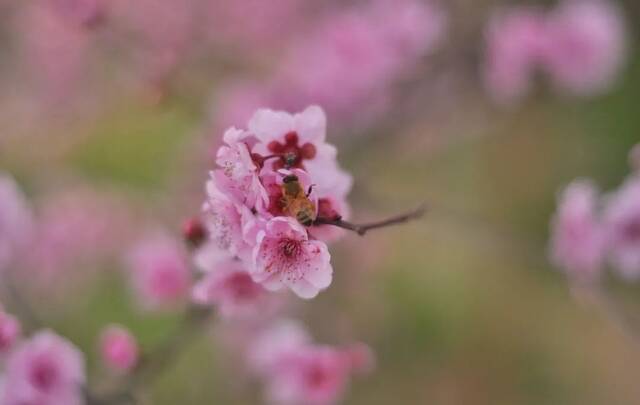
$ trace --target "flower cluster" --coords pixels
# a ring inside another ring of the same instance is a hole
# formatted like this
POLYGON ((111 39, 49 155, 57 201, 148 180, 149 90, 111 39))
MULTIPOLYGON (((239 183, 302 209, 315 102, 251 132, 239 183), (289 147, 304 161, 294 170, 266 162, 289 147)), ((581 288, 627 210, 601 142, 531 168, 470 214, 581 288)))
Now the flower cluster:
POLYGON ((528 91, 537 71, 545 72, 557 89, 578 95, 588 95, 604 91, 616 77, 625 55, 624 23, 620 12, 614 4, 604 0, 564 0, 555 9, 548 11, 533 7, 523 6, 500 10, 490 21, 486 32, 487 52, 484 73, 486 86, 496 100, 505 103, 512 102, 524 96, 528 91))
POLYGON ((353 180, 336 163, 336 148, 326 142, 326 116, 320 107, 313 106, 296 115, 266 109, 257 111, 250 121, 246 130, 231 128, 224 135, 224 145, 219 148, 216 161, 218 168, 212 171, 207 186, 207 199, 202 210, 209 241, 198 250, 196 260, 205 271, 219 272, 204 279, 193 293, 200 302, 224 300, 227 310, 237 306, 243 301, 260 297, 264 289, 272 291, 288 288, 302 298, 311 298, 330 285, 332 278, 332 269, 327 243, 340 236, 339 230, 323 225, 316 225, 316 218, 337 219, 348 214, 347 196, 353 180))
POLYGON ((595 281, 607 263, 625 279, 640 279, 640 176, 638 172, 633 172, 618 189, 603 196, 599 195, 595 186, 588 180, 578 180, 569 185, 560 196, 558 210, 552 223, 552 259, 558 266, 566 270, 569 276, 584 281, 595 281))

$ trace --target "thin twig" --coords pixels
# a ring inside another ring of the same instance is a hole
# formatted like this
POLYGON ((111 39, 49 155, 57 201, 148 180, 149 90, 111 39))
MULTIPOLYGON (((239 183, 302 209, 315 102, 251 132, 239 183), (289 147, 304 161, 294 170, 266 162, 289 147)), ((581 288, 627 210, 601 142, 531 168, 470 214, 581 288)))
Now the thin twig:
POLYGON ((570 288, 572 293, 578 300, 591 305, 596 308, 626 336, 629 340, 640 346, 640 326, 637 319, 633 318, 614 297, 612 297, 604 287, 598 284, 594 284, 575 282, 570 282, 570 288))
POLYGON ((314 225, 331 225, 355 232, 361 236, 364 236, 368 231, 379 228, 405 223, 422 217, 425 213, 427 208, 425 202, 417 208, 407 213, 391 217, 383 220, 362 224, 356 224, 346 221, 339 217, 334 219, 319 217, 314 221, 314 225))

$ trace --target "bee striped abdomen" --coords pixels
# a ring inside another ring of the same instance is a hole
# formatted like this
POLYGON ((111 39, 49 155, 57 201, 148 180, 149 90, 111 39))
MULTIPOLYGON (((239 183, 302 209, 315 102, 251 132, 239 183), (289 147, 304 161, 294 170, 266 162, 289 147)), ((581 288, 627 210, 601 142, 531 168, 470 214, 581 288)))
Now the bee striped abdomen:
POLYGON ((297 213, 296 218, 298 222, 305 226, 311 226, 313 223, 314 219, 311 214, 303 210, 297 213))

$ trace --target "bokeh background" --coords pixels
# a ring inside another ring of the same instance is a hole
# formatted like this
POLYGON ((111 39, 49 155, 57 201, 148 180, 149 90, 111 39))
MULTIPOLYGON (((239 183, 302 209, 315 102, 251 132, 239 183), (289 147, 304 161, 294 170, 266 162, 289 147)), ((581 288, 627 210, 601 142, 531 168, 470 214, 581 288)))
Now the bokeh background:
MULTIPOLYGON (((571 296, 564 275, 548 263, 549 224, 559 190, 576 177, 592 177, 604 190, 616 187, 629 171, 627 152, 640 138, 640 56, 635 49, 640 8, 635 0, 613 2, 621 7, 627 28, 628 53, 619 75, 606 91, 584 98, 551 91, 543 78, 525 98, 508 105, 494 102, 482 82, 483 28, 494 9, 505 5, 540 4, 552 7, 555 1, 511 2, 456 0, 437 5, 448 15, 440 44, 416 59, 410 73, 389 80, 393 93, 385 107, 369 112, 378 93, 346 101, 346 106, 329 108, 329 140, 338 146, 340 163, 353 174, 356 183, 350 198, 354 220, 374 219, 428 202, 429 212, 421 221, 360 236, 350 235, 332 247, 335 277, 331 288, 312 301, 296 302, 290 312, 307 324, 317 340, 334 344, 358 339, 371 345, 378 357, 377 371, 368 377, 355 380, 345 398, 346 404, 634 404, 640 402, 640 346, 595 308, 581 305, 571 296)), ((39 1, 0 1, 0 169, 14 175, 39 212, 63 221, 74 216, 76 203, 85 214, 64 234, 73 240, 88 238, 83 232, 90 227, 93 240, 48 270, 47 265, 63 243, 38 257, 20 286, 41 317, 87 352, 92 376, 102 375, 96 356, 96 337, 104 323, 118 322, 128 326, 144 345, 152 345, 176 327, 181 313, 149 313, 139 310, 123 276, 120 252, 138 230, 160 224, 179 236, 182 221, 198 212, 213 152, 224 128, 243 114, 232 112, 230 87, 242 82, 261 104, 264 84, 295 43, 312 38, 325 16, 369 2, 329 1, 305 6, 305 13, 284 15, 251 0, 239 10, 215 0, 212 13, 181 17, 188 2, 143 1, 134 12, 113 0, 113 9, 81 21, 82 29, 66 32, 73 25, 68 16, 48 14, 39 1), (109 251, 94 254, 96 245, 109 251)), ((226 346, 220 324, 198 338, 155 384, 148 397, 153 404, 260 404, 259 386, 246 377, 226 346)), ((639 286, 609 283, 630 309, 640 314, 639 286)), ((328 81, 327 87, 339 94, 342 86, 328 81)))

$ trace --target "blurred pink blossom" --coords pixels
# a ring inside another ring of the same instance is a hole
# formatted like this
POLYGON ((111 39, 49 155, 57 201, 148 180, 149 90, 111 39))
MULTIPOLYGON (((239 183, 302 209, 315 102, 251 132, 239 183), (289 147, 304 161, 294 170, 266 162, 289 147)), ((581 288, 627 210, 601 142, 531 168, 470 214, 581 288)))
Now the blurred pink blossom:
POLYGON ((121 372, 127 372, 134 368, 138 362, 139 352, 137 341, 133 335, 124 327, 117 325, 110 325, 103 330, 100 341, 100 350, 102 359, 105 364, 114 370, 121 372))
POLYGON ((609 88, 619 72, 626 53, 624 23, 621 11, 615 3, 605 0, 565 0, 550 14, 547 27, 550 43, 546 57, 545 65, 557 88, 579 95, 588 95, 601 92, 609 88))
POLYGON ((148 309, 162 309, 171 308, 178 304, 182 303, 187 296, 191 281, 186 254, 180 241, 174 239, 163 232, 159 231, 147 235, 133 246, 128 255, 129 271, 136 297, 142 306, 148 309))
POLYGON ((552 233, 551 250, 554 263, 565 270, 569 276, 584 281, 589 281, 598 277, 602 269, 605 244, 602 226, 597 214, 598 194, 593 184, 587 181, 579 180, 572 183, 564 190, 559 199, 558 208, 552 223, 552 233))
POLYGON ((85 381, 85 374, 83 354, 67 340, 49 331, 42 331, 20 345, 10 356, 6 366, 1 403, 7 405, 35 404, 44 405, 79 405, 83 403, 82 394, 82 386, 85 381))
POLYGON ((283 321, 275 324, 256 339, 248 354, 248 360, 254 371, 266 382, 266 393, 269 403, 286 405, 301 404, 326 405, 336 403, 343 395, 352 372, 364 371, 373 364, 370 350, 363 345, 355 345, 346 349, 314 344, 301 326, 290 321, 283 321))
POLYGON ((220 263, 214 268, 205 273, 204 277, 194 287, 192 291, 192 297, 195 302, 201 305, 214 305, 224 318, 250 317, 257 314, 262 317, 268 312, 272 312, 274 302, 271 295, 259 284, 255 283, 240 261, 231 259, 220 263))
POLYGON ((34 222, 31 210, 24 196, 13 179, 8 174, 0 172, 0 270, 9 265, 16 258, 15 256, 23 254, 27 243, 31 239, 33 230, 34 222))
POLYGON ((605 232, 610 259, 615 269, 623 276, 630 279, 636 279, 640 277, 640 178, 634 175, 628 179, 619 189, 607 197, 604 218, 605 232))
POLYGON ((624 21, 620 11, 615 4, 607 0, 564 0, 555 8, 546 12, 542 9, 525 6, 517 6, 497 11, 490 21, 486 33, 486 50, 484 70, 485 85, 493 98, 502 103, 513 103, 526 95, 537 72, 546 73, 556 89, 577 95, 593 95, 607 90, 616 78, 626 54, 624 21))
POLYGON ((530 87, 534 72, 538 68, 538 64, 546 51, 546 27, 545 15, 540 9, 531 7, 518 7, 499 11, 492 16, 485 33, 487 45, 484 70, 485 83, 493 98, 500 102, 507 102, 519 99, 527 93, 530 87))
POLYGON ((389 106, 394 92, 393 86, 410 75, 420 64, 421 58, 433 51, 442 41, 446 26, 446 15, 436 3, 411 0, 378 0, 357 6, 348 6, 324 15, 317 27, 313 27, 307 35, 300 35, 287 49, 275 67, 270 78, 261 83, 254 81, 240 82, 236 80, 223 87, 217 97, 219 109, 218 120, 224 123, 237 123, 245 120, 253 110, 268 105, 273 108, 296 110, 310 104, 321 104, 338 123, 349 125, 364 125, 389 106))

